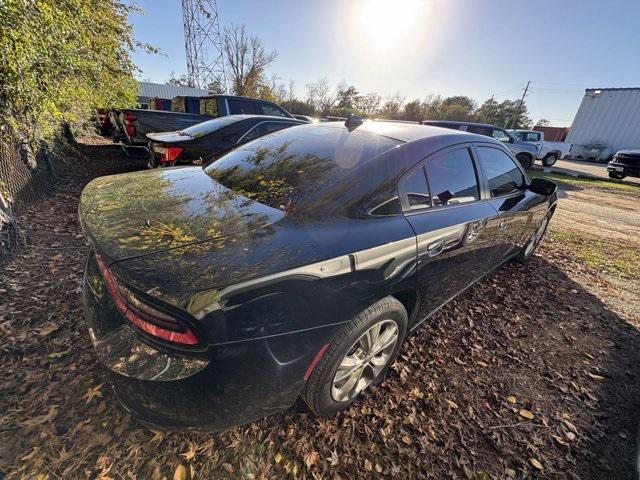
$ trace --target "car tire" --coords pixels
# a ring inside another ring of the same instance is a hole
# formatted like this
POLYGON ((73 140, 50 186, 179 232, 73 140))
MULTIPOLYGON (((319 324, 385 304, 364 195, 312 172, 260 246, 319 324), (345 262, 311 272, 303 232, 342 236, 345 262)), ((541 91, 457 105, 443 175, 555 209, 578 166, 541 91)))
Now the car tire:
POLYGON ((390 296, 382 299, 369 307, 343 326, 331 342, 310 376, 302 393, 302 397, 309 409, 315 414, 322 417, 332 416, 339 411, 348 408, 366 388, 383 380, 396 358, 407 331, 408 323, 408 314, 401 302, 390 296), (373 341, 374 348, 367 351, 366 344, 369 337, 377 332, 379 342, 373 341), (378 354, 374 355, 376 349, 381 349, 378 354), (390 343, 395 337, 395 343, 390 343))
POLYGON ((545 156, 543 160, 542 159, 543 166, 549 167, 555 164, 557 160, 557 156, 554 153, 550 153, 545 156))
POLYGON ((608 174, 609 178, 614 179, 624 179, 625 177, 625 175, 614 172, 609 172, 608 174))
POLYGON ((541 222, 537 229, 527 241, 520 251, 515 257, 514 260, 519 263, 525 263, 529 261, 544 236, 545 233, 552 214, 547 214, 541 222))
POLYGON ((523 168, 528 169, 532 167, 534 162, 533 158, 532 156, 521 153, 516 155, 516 159, 519 161, 523 168))

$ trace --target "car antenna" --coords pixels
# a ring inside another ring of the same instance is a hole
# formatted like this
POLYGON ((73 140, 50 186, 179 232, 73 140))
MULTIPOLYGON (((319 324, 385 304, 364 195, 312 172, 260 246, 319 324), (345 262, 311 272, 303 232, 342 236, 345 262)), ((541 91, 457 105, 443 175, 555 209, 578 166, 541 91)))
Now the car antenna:
POLYGON ((353 131, 354 129, 363 124, 363 118, 352 113, 350 113, 347 117, 345 124, 349 132, 353 131))

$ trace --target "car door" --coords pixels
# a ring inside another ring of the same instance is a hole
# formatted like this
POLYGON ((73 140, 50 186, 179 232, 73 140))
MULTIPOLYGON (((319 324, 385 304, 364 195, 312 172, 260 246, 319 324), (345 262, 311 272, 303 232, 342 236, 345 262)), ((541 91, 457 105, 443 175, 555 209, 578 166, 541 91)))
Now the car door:
POLYGON ((494 239, 497 234, 496 213, 492 206, 481 198, 481 182, 477 166, 472 156, 472 148, 469 143, 442 151, 422 161, 402 178, 399 184, 399 192, 404 214, 416 234, 418 253, 416 276, 418 289, 421 299, 421 319, 428 315, 494 267, 494 239))
POLYGON ((501 249, 500 262, 517 253, 531 233, 534 221, 533 214, 534 207, 539 203, 536 195, 529 191, 526 187, 528 183, 526 175, 517 161, 505 150, 498 145, 492 144, 475 144, 474 148, 483 176, 486 180, 486 194, 491 204, 498 212, 499 220, 498 224, 500 249, 501 249))

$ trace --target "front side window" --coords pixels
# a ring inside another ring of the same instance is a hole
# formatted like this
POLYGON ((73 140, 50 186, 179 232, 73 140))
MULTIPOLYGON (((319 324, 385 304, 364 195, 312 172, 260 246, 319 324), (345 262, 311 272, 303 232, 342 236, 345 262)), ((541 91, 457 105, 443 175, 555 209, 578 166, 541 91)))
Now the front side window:
POLYGON ((523 174, 516 164, 506 153, 499 149, 488 147, 477 147, 479 162, 488 181, 489 187, 492 197, 496 197, 512 193, 521 189, 525 184, 525 179, 523 174))
POLYGON ((274 105, 269 104, 265 103, 260 103, 259 106, 261 107, 263 116, 264 115, 270 116, 287 117, 287 115, 285 115, 284 111, 274 105))
POLYGON ((466 147, 443 154, 428 161, 426 165, 427 177, 434 206, 446 206, 479 200, 479 191, 476 173, 470 153, 466 147))
POLYGON ((501 129, 493 129, 490 136, 504 143, 509 143, 510 139, 510 138, 506 131, 501 129))

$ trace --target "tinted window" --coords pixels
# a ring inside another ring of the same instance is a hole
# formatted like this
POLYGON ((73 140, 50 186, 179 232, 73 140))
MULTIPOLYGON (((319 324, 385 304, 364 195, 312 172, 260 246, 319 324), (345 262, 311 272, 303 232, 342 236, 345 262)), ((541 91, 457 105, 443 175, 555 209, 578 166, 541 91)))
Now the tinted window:
POLYGON ((372 215, 393 215, 401 213, 401 208, 399 198, 395 197, 384 202, 378 206, 372 209, 370 213, 372 215))
POLYGON ((477 179, 473 162, 468 149, 464 148, 452 151, 430 160, 426 163, 427 176, 433 199, 433 206, 444 206, 475 201, 479 199, 479 192, 477 179))
POLYGON ((510 138, 506 131, 501 129, 493 129, 490 136, 500 141, 505 143, 509 143, 510 138))
POLYGON ((247 142, 260 137, 269 133, 283 129, 288 127, 293 124, 286 122, 260 122, 241 139, 242 142, 247 142))
POLYGON ((284 111, 274 105, 269 104, 265 103, 260 103, 259 105, 261 108, 262 112, 264 115, 273 116, 278 116, 290 118, 284 112, 284 111))
POLYGON ((490 136, 491 134, 491 130, 489 127, 474 125, 469 125, 467 129, 467 131, 471 133, 478 134, 486 136, 490 136))
POLYGON ((257 114, 254 101, 236 99, 228 99, 229 110, 231 115, 238 114, 257 114))
POLYGON ((480 163, 487 179, 491 193, 494 197, 508 194, 517 190, 524 185, 525 181, 523 174, 512 159, 504 152, 496 148, 482 147, 478 147, 477 150, 480 163))
POLYGON ((420 167, 403 178, 403 187, 408 199, 409 205, 412 208, 422 208, 431 206, 431 199, 423 167, 420 167))
POLYGON ((207 167, 205 171, 209 176, 228 188, 266 205, 286 210, 293 208, 304 198, 306 192, 320 189, 367 161, 399 144, 400 142, 378 135, 356 130, 349 133, 345 128, 340 128, 315 125, 302 125, 296 128, 288 128, 245 144, 231 151, 207 167))

